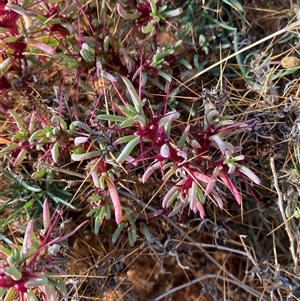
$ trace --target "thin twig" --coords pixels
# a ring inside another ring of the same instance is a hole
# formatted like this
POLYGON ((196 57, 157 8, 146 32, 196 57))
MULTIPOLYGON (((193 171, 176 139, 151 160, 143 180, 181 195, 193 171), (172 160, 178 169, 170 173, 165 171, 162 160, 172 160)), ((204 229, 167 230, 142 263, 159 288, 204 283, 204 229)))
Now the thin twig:
MULTIPOLYGON (((259 298, 262 296, 258 295, 256 291, 253 291, 253 289, 242 282, 240 283, 235 280, 224 277, 219 275, 220 276, 218 276, 214 274, 207 274, 181 285, 177 286, 161 295, 160 296, 153 299, 150 301, 158 301, 162 299, 167 296, 187 287, 201 281, 212 278, 217 278, 217 280, 221 280, 235 284, 239 286, 243 289, 249 292, 250 290, 252 294, 259 298)), ((259 300, 266 300, 268 299, 262 298, 259 300)))
POLYGON ((70 170, 59 167, 45 163, 41 163, 42 166, 47 168, 51 170, 54 170, 58 172, 74 176, 80 178, 85 179, 86 177, 86 176, 80 173, 74 172, 70 170))
POLYGON ((243 239, 246 238, 246 235, 239 235, 241 241, 243 245, 245 252, 246 250, 247 256, 255 267, 258 267, 258 263, 257 262, 252 255, 246 246, 246 245, 243 239))
POLYGON ((274 186, 276 190, 278 197, 278 206, 284 223, 286 232, 287 232, 290 242, 290 248, 289 246, 294 263, 294 271, 296 274, 297 264, 297 257, 295 251, 295 246, 294 248, 295 241, 293 233, 289 225, 288 219, 286 217, 283 204, 283 200, 282 193, 279 187, 278 181, 278 177, 276 171, 273 157, 271 157, 270 160, 270 165, 274 179, 274 186))

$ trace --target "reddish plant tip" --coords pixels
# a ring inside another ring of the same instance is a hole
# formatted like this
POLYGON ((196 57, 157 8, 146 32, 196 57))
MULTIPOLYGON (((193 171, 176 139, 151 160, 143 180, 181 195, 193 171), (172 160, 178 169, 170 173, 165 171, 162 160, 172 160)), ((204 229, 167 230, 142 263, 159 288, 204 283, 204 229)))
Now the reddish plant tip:
POLYGON ((52 24, 49 28, 48 30, 50 34, 59 39, 60 38, 65 38, 70 35, 70 34, 69 30, 62 26, 63 25, 57 24, 52 24))
POLYGON ((148 19, 149 17, 149 15, 151 11, 150 5, 145 3, 140 3, 137 7, 139 15, 140 15, 140 20, 146 18, 148 19))
POLYGON ((5 5, 9 2, 7 1, 2 1, 2 4, 0 4, 0 27, 2 27, 9 30, 9 33, 13 35, 17 35, 18 33, 17 26, 16 22, 19 17, 19 15, 15 12, 11 10, 7 10, 5 7, 5 5))
POLYGON ((21 40, 10 44, 8 45, 12 48, 13 52, 15 58, 23 58, 24 56, 24 54, 23 53, 27 46, 28 45, 21 40))
POLYGON ((5 76, 1 76, 0 79, 0 93, 1 91, 1 90, 5 90, 11 88, 11 84, 10 84, 5 76))

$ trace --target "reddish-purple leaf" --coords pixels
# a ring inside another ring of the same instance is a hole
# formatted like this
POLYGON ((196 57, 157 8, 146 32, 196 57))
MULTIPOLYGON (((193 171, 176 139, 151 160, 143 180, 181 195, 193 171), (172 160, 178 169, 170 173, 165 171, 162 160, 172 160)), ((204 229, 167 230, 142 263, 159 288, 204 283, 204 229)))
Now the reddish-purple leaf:
POLYGON ((219 176, 222 180, 226 186, 231 192, 235 198, 239 205, 240 204, 241 204, 242 199, 241 194, 240 194, 235 186, 229 178, 230 177, 226 176, 222 170, 219 171, 219 176))
POLYGON ((198 200, 196 203, 197 208, 200 214, 200 216, 203 220, 205 218, 205 214, 203 206, 201 202, 201 201, 198 200))
POLYGON ((161 162, 159 161, 155 163, 147 168, 147 169, 144 173, 142 177, 142 182, 145 183, 155 170, 159 169, 161 165, 161 162))
POLYGON ((37 48, 50 55, 50 56, 54 56, 55 54, 55 49, 51 47, 44 43, 34 40, 30 40, 28 44, 31 45, 32 45, 37 48))
POLYGON ((110 178, 107 178, 106 180, 106 184, 109 190, 109 193, 111 197, 112 202, 114 207, 115 213, 115 220, 117 224, 120 224, 122 221, 122 210, 118 193, 116 188, 114 184, 110 178))
POLYGON ((192 174, 199 180, 207 184, 205 191, 206 194, 210 194, 215 185, 216 181, 215 179, 207 176, 199 172, 195 171, 194 170, 192 174))

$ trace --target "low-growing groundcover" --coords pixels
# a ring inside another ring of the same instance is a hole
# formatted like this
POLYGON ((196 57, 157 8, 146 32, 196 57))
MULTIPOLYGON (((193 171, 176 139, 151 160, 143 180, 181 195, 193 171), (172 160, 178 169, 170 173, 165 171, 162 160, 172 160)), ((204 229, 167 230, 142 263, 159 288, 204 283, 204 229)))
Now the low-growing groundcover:
POLYGON ((1 182, 0 207, 0 300, 296 300, 300 297, 299 259, 299 82, 299 3, 285 0, 279 2, 222 0, 216 1, 199 0, 177 1, 157 0, 121 1, 30 1, 0 1, 0 94, 0 166, 1 182))

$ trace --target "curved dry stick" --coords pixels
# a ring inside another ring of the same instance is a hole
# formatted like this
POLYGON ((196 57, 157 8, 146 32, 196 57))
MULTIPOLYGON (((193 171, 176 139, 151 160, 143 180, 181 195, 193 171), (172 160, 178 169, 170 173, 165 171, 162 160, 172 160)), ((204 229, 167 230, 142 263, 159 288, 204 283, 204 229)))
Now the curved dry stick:
POLYGON ((285 229, 289 238, 290 244, 290 248, 291 253, 294 263, 294 271, 296 274, 296 270, 298 265, 298 261, 297 256, 295 250, 295 238, 289 226, 288 220, 285 214, 284 208, 283 205, 283 200, 282 193, 279 187, 278 180, 278 178, 275 167, 274 159, 272 156, 270 159, 270 165, 272 172, 274 180, 274 186, 276 190, 278 197, 278 205, 283 221, 285 225, 285 229))
MULTIPOLYGON (((252 291, 252 288, 248 286, 243 283, 239 283, 236 281, 222 276, 218 276, 214 274, 207 274, 186 283, 178 286, 153 299, 150 301, 158 301, 169 295, 186 287, 190 285, 192 285, 200 281, 212 278, 216 278, 221 280, 235 284, 239 286, 243 289, 249 292, 251 291, 252 294, 259 298, 262 297, 256 293, 258 292, 256 292, 252 291)), ((261 298, 260 300, 266 300, 262 298, 261 298)))

